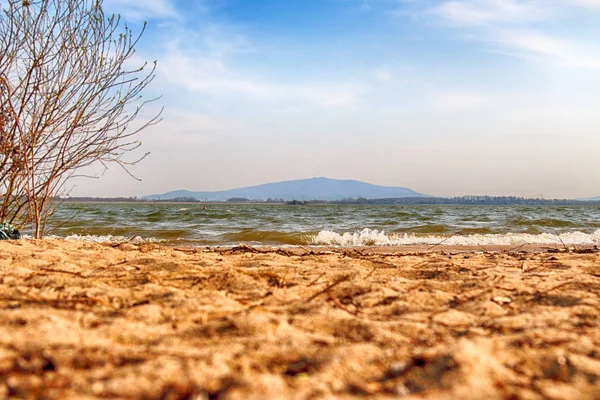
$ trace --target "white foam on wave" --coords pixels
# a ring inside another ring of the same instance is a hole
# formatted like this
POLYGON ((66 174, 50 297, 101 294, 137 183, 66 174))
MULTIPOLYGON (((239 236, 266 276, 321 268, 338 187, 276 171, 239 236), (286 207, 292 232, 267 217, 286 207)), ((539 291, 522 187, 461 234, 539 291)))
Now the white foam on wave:
POLYGON ((600 229, 591 234, 587 234, 579 231, 556 234, 545 233, 539 234, 514 233, 500 234, 480 234, 447 236, 437 235, 393 234, 387 234, 383 231, 365 229, 357 232, 338 233, 326 230, 320 231, 313 240, 312 244, 317 245, 350 246, 390 246, 413 245, 450 245, 467 246, 500 245, 540 244, 555 245, 595 245, 600 244, 600 229))
POLYGON ((149 238, 143 238, 139 236, 131 237, 120 236, 106 235, 80 235, 75 234, 64 237, 64 240, 81 241, 95 243, 122 243, 127 242, 135 244, 148 243, 155 243, 162 242, 162 240, 153 237, 149 238))

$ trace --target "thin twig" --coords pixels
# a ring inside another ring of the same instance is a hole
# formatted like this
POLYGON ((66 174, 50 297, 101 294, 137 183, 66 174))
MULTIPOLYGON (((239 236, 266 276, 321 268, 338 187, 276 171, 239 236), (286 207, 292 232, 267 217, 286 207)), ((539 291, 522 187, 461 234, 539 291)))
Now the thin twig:
POLYGON ((429 251, 436 247, 440 246, 441 245, 450 239, 455 236, 454 234, 446 238, 440 242, 431 246, 427 249, 429 251))
POLYGON ((326 275, 326 273, 324 272, 321 274, 315 279, 310 283, 306 286, 310 286, 309 287, 314 285, 319 279, 326 275))
POLYGON ((378 268, 379 270, 379 267, 376 267, 372 269, 363 279, 365 280, 369 278, 378 268))
POLYGON ((350 275, 346 275, 341 277, 333 283, 329 285, 324 289, 318 292, 306 300, 307 303, 311 301, 321 295, 327 292, 334 287, 341 283, 346 281, 350 279, 350 275))

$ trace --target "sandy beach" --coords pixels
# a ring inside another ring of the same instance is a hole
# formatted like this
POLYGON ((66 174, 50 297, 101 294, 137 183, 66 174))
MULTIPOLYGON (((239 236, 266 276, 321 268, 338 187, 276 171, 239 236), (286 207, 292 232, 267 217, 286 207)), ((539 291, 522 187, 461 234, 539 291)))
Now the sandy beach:
POLYGON ((465 249, 455 248, 311 249, 307 248, 259 250, 245 246, 229 249, 173 248, 150 244, 101 244, 56 240, 32 241, 0 241, 0 398, 93 399, 97 398, 152 399, 317 399, 321 398, 518 399, 600 399, 600 253, 595 249, 465 249))

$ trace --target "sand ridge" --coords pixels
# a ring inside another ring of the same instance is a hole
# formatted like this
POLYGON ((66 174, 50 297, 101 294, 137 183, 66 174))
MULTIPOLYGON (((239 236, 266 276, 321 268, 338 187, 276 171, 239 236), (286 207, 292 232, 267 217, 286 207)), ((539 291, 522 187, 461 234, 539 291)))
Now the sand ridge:
POLYGON ((244 245, 230 249, 178 249, 149 244, 96 244, 57 240, 0 242, 0 397, 66 399, 106 398, 149 399, 219 398, 234 399, 380 398, 583 399, 600 398, 600 254, 597 250, 521 252, 517 251, 467 252, 438 248, 428 252, 389 252, 358 250, 273 249, 265 252, 244 245))

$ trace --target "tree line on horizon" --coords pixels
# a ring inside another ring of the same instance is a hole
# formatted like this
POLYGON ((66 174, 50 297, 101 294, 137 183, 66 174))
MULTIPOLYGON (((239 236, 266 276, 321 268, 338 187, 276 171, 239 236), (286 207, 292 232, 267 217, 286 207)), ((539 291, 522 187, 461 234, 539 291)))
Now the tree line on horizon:
POLYGON ((475 196, 467 195, 455 197, 413 197, 369 199, 360 197, 356 198, 348 198, 337 200, 297 200, 287 201, 283 199, 268 198, 267 200, 235 197, 222 201, 207 201, 188 196, 157 200, 148 200, 135 197, 113 197, 109 198, 91 197, 72 197, 60 199, 60 201, 73 202, 128 202, 161 203, 179 202, 192 203, 253 203, 276 204, 304 205, 311 204, 329 204, 358 205, 362 204, 369 205, 388 205, 392 204, 405 205, 525 205, 552 205, 556 206, 567 205, 600 205, 600 200, 553 199, 530 198, 514 196, 475 196))

